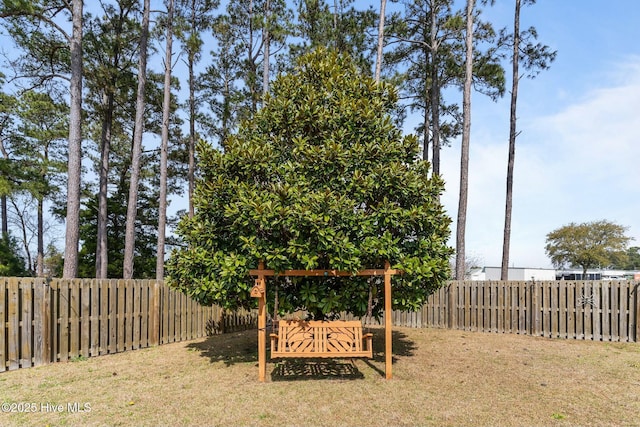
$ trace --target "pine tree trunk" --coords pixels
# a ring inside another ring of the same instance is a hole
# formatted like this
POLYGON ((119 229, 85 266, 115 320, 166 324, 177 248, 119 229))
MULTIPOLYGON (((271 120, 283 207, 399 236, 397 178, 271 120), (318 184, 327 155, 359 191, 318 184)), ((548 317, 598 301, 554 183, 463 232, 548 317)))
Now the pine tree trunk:
POLYGON ((144 6, 143 17, 140 41, 140 54, 138 72, 138 81, 136 105, 135 125, 132 152, 131 173, 127 212, 125 239, 125 246, 123 266, 123 279, 131 279, 133 275, 135 240, 135 226, 137 207, 138 186, 140 171, 140 164, 142 148, 142 138, 144 130, 145 93, 146 79, 147 49, 149 28, 150 0, 144 0, 144 6))
POLYGON ((174 7, 174 0, 169 0, 168 6, 166 52, 165 63, 164 90, 161 147, 160 170, 160 189, 159 212, 157 249, 156 276, 156 280, 164 280, 164 273, 165 237, 166 233, 167 189, 168 140, 169 138, 169 125, 171 101, 171 77, 172 55, 173 28, 172 24, 174 7))
POLYGON ((465 244, 466 222, 468 191, 469 148, 470 142, 471 118, 471 96, 473 65, 473 24, 475 0, 467 0, 466 17, 466 41, 465 78, 463 92, 463 129, 461 149, 460 186, 459 206, 458 207, 456 238, 456 280, 464 280, 465 276, 465 244))
MULTIPOLYGON (((196 83, 194 70, 195 62, 195 53, 191 45, 188 57, 189 81, 189 141, 188 154, 189 158, 188 171, 188 203, 189 201, 188 214, 189 218, 194 217, 194 207, 193 200, 195 185, 195 140, 196 136, 195 127, 196 106, 195 97, 195 87, 196 83)), ((191 32, 195 31, 196 23, 196 9, 195 0, 191 1, 191 32)))
POLYGON ((520 0, 515 0, 514 29, 514 41, 512 63, 512 84, 510 114, 509 150, 508 159, 506 190, 505 217, 503 243, 503 249, 501 271, 501 280, 508 280, 508 272, 510 245, 513 192, 513 176, 515 156, 515 146, 517 134, 516 117, 517 96, 519 79, 519 45, 520 39, 519 28, 520 6, 520 0))
POLYGON ((375 76, 375 80, 378 84, 380 82, 380 78, 383 58, 384 34, 385 16, 386 0, 381 0, 378 32, 377 51, 376 63, 375 76))
POLYGON ((83 0, 72 0, 72 36, 70 44, 71 58, 70 105, 69 139, 68 146, 68 175, 67 200, 66 229, 63 274, 63 278, 73 278, 77 276, 78 265, 79 225, 81 186, 81 163, 82 151, 81 147, 82 137, 81 127, 82 99, 82 26, 83 0))
POLYGON ((430 47, 431 65, 431 72, 430 105, 432 116, 431 121, 433 130, 431 139, 432 147, 432 167, 433 175, 440 175, 440 118, 439 114, 440 98, 440 89, 438 75, 439 73, 437 60, 438 56, 437 23, 437 5, 433 4, 430 9, 431 15, 430 47))
POLYGON ((266 94, 269 92, 269 77, 270 55, 270 36, 269 29, 270 21, 269 23, 270 15, 270 2, 271 1, 267 0, 265 4, 265 22, 263 30, 263 47, 264 51, 263 66, 263 93, 266 94))
POLYGON ((43 198, 39 195, 37 205, 37 250, 35 271, 36 273, 36 277, 43 277, 44 275, 44 213, 43 215, 44 207, 44 203, 43 198))
POLYGON ((107 218, 108 212, 108 184, 109 162, 112 128, 114 101, 114 96, 112 92, 104 95, 103 107, 105 108, 101 134, 101 152, 99 176, 98 210, 97 223, 96 266, 96 278, 101 279, 107 278, 108 270, 107 218))

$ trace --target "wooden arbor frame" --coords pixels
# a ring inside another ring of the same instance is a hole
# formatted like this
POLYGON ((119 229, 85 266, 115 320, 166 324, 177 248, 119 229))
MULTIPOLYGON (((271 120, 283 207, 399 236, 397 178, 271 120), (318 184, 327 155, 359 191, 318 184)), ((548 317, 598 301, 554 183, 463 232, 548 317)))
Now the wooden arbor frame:
POLYGON ((355 274, 346 271, 328 270, 287 270, 280 272, 264 269, 264 262, 260 261, 258 269, 250 270, 250 275, 256 277, 255 284, 251 291, 251 296, 258 298, 258 348, 259 370, 259 381, 264 382, 266 377, 266 344, 267 340, 266 327, 266 278, 275 276, 286 277, 327 277, 350 276, 384 276, 384 287, 385 303, 384 308, 385 316, 385 379, 392 379, 392 323, 391 319, 392 299, 391 275, 401 274, 400 270, 390 268, 390 263, 386 260, 384 269, 364 269, 355 274))

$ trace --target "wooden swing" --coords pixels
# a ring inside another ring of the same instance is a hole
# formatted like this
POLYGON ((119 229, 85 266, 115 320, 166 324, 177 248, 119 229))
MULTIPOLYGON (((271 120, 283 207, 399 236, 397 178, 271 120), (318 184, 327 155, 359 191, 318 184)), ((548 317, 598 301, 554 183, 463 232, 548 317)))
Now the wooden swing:
POLYGON ((326 358, 345 357, 354 358, 361 357, 372 358, 372 333, 363 334, 361 321, 319 321, 285 320, 279 322, 278 334, 270 334, 271 342, 271 358, 326 358))
MULTIPOLYGON (((361 321, 280 321, 279 334, 271 334, 271 358, 292 357, 365 357, 372 358, 372 334, 363 334, 361 321)), ((250 275, 256 277, 255 284, 251 291, 251 296, 258 298, 258 342, 259 380, 264 383, 266 375, 266 277, 272 276, 293 277, 291 276, 306 277, 321 276, 325 277, 354 276, 352 272, 329 270, 287 270, 280 272, 265 269, 262 260, 257 270, 250 270, 250 275)), ((384 276, 385 291, 385 375, 387 379, 392 379, 392 336, 391 313, 391 276, 401 272, 391 268, 387 260, 384 269, 368 269, 357 272, 355 276, 384 276)))

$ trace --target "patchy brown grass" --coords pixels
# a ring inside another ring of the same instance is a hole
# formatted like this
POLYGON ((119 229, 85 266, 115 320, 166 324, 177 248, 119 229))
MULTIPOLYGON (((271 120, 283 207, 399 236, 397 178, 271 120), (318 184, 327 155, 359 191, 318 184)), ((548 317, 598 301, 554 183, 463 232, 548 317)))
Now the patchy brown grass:
POLYGON ((549 425, 553 426, 592 425, 640 425, 640 345, 633 343, 610 343, 554 340, 514 335, 485 334, 446 330, 397 328, 394 332, 394 380, 384 380, 383 329, 375 330, 374 349, 379 350, 373 361, 340 360, 320 362, 306 361, 268 364, 269 382, 257 382, 256 331, 231 334, 114 355, 9 372, 0 374, 0 398, 2 402, 34 403, 37 411, 29 413, 0 413, 0 425, 102 425, 339 426, 489 425, 496 426, 549 425), (66 405, 76 403, 90 405, 90 412, 72 413, 66 405), (50 412, 56 405, 63 405, 63 412, 50 412))

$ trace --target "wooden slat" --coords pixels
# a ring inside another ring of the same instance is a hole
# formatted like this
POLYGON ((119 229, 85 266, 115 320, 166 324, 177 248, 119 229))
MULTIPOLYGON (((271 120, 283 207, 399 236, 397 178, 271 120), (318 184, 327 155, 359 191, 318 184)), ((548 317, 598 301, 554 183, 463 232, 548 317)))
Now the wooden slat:
POLYGON ((59 312, 60 306, 60 282, 58 279, 49 280, 49 294, 51 297, 50 304, 51 318, 50 316, 51 339, 50 362, 57 362, 59 359, 60 335, 60 325, 59 320, 60 316, 59 312))
POLYGON ((384 276, 386 270, 391 275, 403 274, 400 270, 394 269, 384 270, 386 269, 366 269, 359 271, 355 274, 347 271, 331 270, 286 270, 281 272, 277 272, 274 270, 268 270, 252 269, 248 272, 250 276, 278 276, 283 277, 287 276, 292 277, 327 277, 350 276, 384 276))
POLYGON ((187 327, 186 329, 187 324, 186 320, 188 316, 187 315, 187 300, 186 295, 180 292, 180 314, 179 318, 180 324, 180 336, 178 340, 183 341, 187 340, 187 327))
POLYGON ((566 281, 562 280, 554 283, 559 287, 559 304, 558 302, 559 310, 559 338, 567 338, 568 328, 567 330, 568 318, 567 295, 566 281))
POLYGON ((82 311, 81 290, 81 281, 74 279, 70 281, 71 294, 70 301, 70 316, 69 320, 70 324, 70 348, 69 357, 72 358, 78 357, 81 353, 81 315, 82 311))
POLYGON ((567 283, 567 298, 568 316, 567 320, 568 326, 568 338, 575 339, 576 337, 576 311, 577 313, 576 301, 577 287, 575 282, 567 283))
POLYGON ((90 334, 91 304, 90 291, 91 281, 79 281, 78 285, 80 293, 81 303, 81 309, 79 323, 80 321, 80 347, 81 355, 85 357, 90 357, 90 334))
POLYGON ((176 311, 176 304, 178 300, 178 295, 175 291, 171 290, 168 293, 168 313, 167 311, 168 319, 168 327, 167 338, 166 342, 171 343, 175 341, 175 333, 176 311))
POLYGON ((100 298, 101 294, 100 292, 104 282, 103 281, 94 279, 90 281, 90 317, 90 356, 96 356, 100 354, 99 347, 100 349, 100 298))
POLYGON ((59 283, 59 321, 58 325, 59 329, 59 361, 68 361, 69 357, 70 343, 70 325, 69 321, 70 299, 71 298, 70 291, 70 280, 61 280, 59 283))
POLYGON ((508 307, 505 303, 506 282, 499 281, 496 288, 497 296, 497 319, 496 332, 505 333, 505 315, 509 316, 508 315, 508 307))
POLYGON ((602 318, 602 328, 601 326, 602 339, 606 341, 611 341, 611 317, 610 296, 611 290, 608 282, 602 284, 601 300, 602 318))
POLYGON ((542 335, 547 337, 551 337, 551 290, 549 285, 548 287, 548 282, 542 282, 540 288, 542 300, 542 335))
POLYGON ((629 311, 628 307, 629 297, 629 291, 627 282, 617 282, 617 286, 619 287, 620 302, 619 309, 619 341, 629 341, 628 325, 627 318, 629 311))
POLYGON ((478 331, 478 325, 479 309, 478 304, 479 300, 478 295, 478 287, 472 286, 470 289, 470 310, 471 314, 470 319, 470 324, 469 331, 478 331))
POLYGON ((7 344, 6 338, 6 331, 7 333, 5 314, 8 310, 8 298, 6 298, 7 292, 7 283, 6 278, 0 277, 0 372, 4 372, 8 369, 7 365, 9 360, 8 353, 5 349, 7 344))
POLYGON ((518 317, 519 329, 520 333, 525 334, 531 334, 532 332, 530 325, 530 313, 531 307, 529 304, 531 299, 527 296, 530 294, 530 286, 522 282, 520 282, 518 286, 518 317))
POLYGON ((138 280, 134 280, 132 284, 133 291, 132 298, 132 317, 131 315, 132 323, 132 349, 139 349, 141 340, 141 316, 142 288, 146 281, 138 280))
POLYGON ((592 289, 593 300, 594 302, 592 309, 593 340, 598 341, 602 340, 602 333, 601 329, 602 323, 602 311, 601 296, 602 284, 605 282, 593 282, 592 289))
POLYGON ((100 285, 99 322, 99 354, 103 355, 108 353, 109 334, 110 330, 109 323, 109 292, 111 281, 109 280, 103 280, 100 285))
POLYGON ((150 293, 153 288, 155 281, 145 281, 145 282, 141 289, 141 296, 140 305, 141 309, 140 330, 141 337, 140 338, 140 347, 145 348, 149 346, 149 339, 150 335, 149 326, 149 318, 152 312, 152 308, 149 304, 149 297, 150 293))
POLYGON ((126 309, 125 300, 125 280, 117 280, 117 308, 116 312, 117 326, 117 352, 121 352, 126 350, 125 343, 125 324, 126 314, 125 316, 126 309))
POLYGON ((148 328, 149 346, 156 346, 159 344, 161 324, 160 310, 160 285, 155 281, 151 283, 149 291, 149 305, 148 328))
POLYGON ((593 298, 592 285, 590 280, 585 283, 585 294, 584 311, 585 339, 589 340, 593 340, 593 298))
POLYGON ((118 296, 119 292, 118 285, 118 280, 112 279, 109 284, 109 346, 108 344, 109 353, 116 353, 118 350, 118 327, 119 323, 118 312, 118 296))
POLYGON ((634 321, 635 331, 634 342, 640 342, 640 282, 634 282, 633 287, 633 298, 634 304, 632 305, 636 308, 634 310, 635 314, 633 317, 634 321))
POLYGON ((161 319, 161 332, 160 337, 159 344, 163 344, 166 342, 166 338, 168 334, 169 322, 168 318, 169 314, 169 295, 168 297, 169 290, 166 286, 162 286, 160 291, 161 293, 161 310, 160 310, 162 318, 161 319))
POLYGON ((576 282, 576 299, 575 303, 576 313, 576 339, 585 339, 584 316, 584 308, 581 302, 585 291, 584 286, 585 285, 583 281, 579 281, 581 282, 576 282))
POLYGON ((551 322, 550 326, 551 338, 559 338, 560 336, 559 328, 560 320, 560 311, 558 307, 558 303, 560 298, 559 294, 560 290, 554 282, 550 282, 548 286, 549 292, 549 297, 550 321, 551 322))
POLYGON ((620 294, 618 285, 612 282, 611 287, 611 309, 612 313, 611 326, 611 341, 619 341, 619 322, 618 311, 620 306, 619 301, 620 294))
MULTIPOLYGON (((44 278, 34 279, 34 320, 33 324, 34 342, 33 354, 34 356, 34 366, 38 366, 50 363, 51 353, 51 330, 50 319, 51 317, 49 287, 44 278)), ((0 305, 0 314, 4 324, 4 311, 0 305)), ((4 293, 1 292, 1 280, 0 283, 0 290, 1 300, 4 300, 4 293)), ((2 345, 0 352, 5 348, 2 345)), ((1 327, 0 334, 2 334, 1 327)), ((0 355, 0 362, 2 358, 0 355)))
POLYGON ((132 350, 133 326, 133 313, 134 288, 132 281, 127 281, 125 285, 125 341, 125 351, 132 350))
POLYGON ((19 282, 17 278, 8 278, 8 326, 8 369, 11 370, 19 369, 20 365, 20 318, 19 303, 20 295, 19 282))
POLYGON ((20 280, 19 288, 22 295, 21 301, 22 305, 21 316, 21 336, 20 367, 32 367, 32 341, 33 337, 32 332, 33 310, 33 283, 31 279, 24 278, 20 280))

